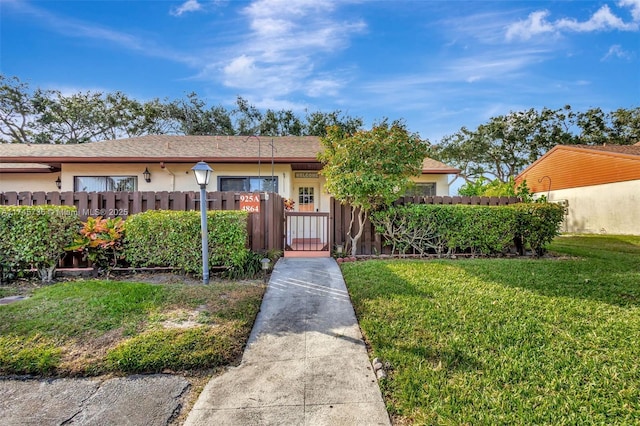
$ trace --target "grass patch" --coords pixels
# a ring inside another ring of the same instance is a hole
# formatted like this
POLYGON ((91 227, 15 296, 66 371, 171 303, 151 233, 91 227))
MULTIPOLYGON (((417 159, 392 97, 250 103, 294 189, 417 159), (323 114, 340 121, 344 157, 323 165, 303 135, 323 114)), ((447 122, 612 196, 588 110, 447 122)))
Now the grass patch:
POLYGON ((29 298, 19 302, 0 307, 0 374, 34 374, 52 376, 79 375, 93 375, 105 373, 136 373, 170 371, 198 371, 233 362, 241 353, 261 303, 264 287, 257 282, 240 284, 228 283, 216 283, 209 286, 177 284, 152 284, 133 282, 91 280, 59 283, 34 290, 29 298))
POLYGON ((640 237, 558 237, 550 248, 562 258, 536 260, 514 259, 491 259, 420 261, 373 261, 343 264, 342 268, 362 330, 374 354, 391 365, 389 376, 380 383, 388 408, 397 423, 424 424, 637 424, 640 412, 640 237))

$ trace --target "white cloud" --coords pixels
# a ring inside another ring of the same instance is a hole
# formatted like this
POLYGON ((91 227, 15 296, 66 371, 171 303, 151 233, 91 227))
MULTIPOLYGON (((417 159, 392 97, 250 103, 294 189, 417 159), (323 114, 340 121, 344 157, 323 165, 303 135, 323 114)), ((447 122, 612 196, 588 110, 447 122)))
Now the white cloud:
POLYGON ((254 80, 255 70, 256 72, 255 59, 242 54, 241 56, 235 58, 227 65, 223 69, 224 73, 226 77, 225 84, 232 87, 241 87, 254 80))
POLYGON ((337 96, 340 92, 340 88, 344 85, 344 82, 337 79, 328 77, 324 78, 317 78, 310 81, 305 86, 305 90, 308 96, 313 97, 333 96, 337 96))
POLYGON ((563 31, 583 32, 606 31, 637 31, 639 28, 638 22, 640 21, 640 0, 622 0, 618 2, 618 6, 623 7, 629 7, 633 18, 633 22, 626 22, 612 12, 608 5, 604 5, 597 11, 586 21, 579 21, 573 18, 564 18, 554 21, 550 21, 547 19, 551 13, 546 10, 542 10, 530 13, 527 19, 519 21, 508 26, 506 32, 506 39, 509 40, 515 39, 528 40, 537 35, 547 33, 559 33, 563 31))
POLYGON ((582 22, 578 22, 577 20, 565 18, 560 20, 555 23, 555 27, 559 29, 566 29, 578 32, 589 32, 607 30, 618 30, 625 31, 638 29, 637 24, 633 23, 626 24, 623 20, 612 13, 608 5, 604 5, 596 12, 592 16, 589 20, 582 22))
POLYGON ((536 35, 544 33, 555 32, 556 30, 554 26, 544 19, 551 14, 546 10, 540 11, 532 12, 525 21, 520 21, 511 25, 507 28, 506 37, 508 41, 514 38, 518 38, 523 40, 527 40, 536 35))
POLYGON ((185 13, 198 11, 202 10, 202 5, 196 0, 187 0, 182 4, 178 7, 173 9, 170 13, 175 16, 180 16, 185 13))
POLYGON ((257 0, 242 9, 241 13, 247 20, 248 30, 245 39, 229 48, 227 59, 217 62, 218 66, 210 66, 206 69, 222 71, 222 81, 226 86, 258 93, 266 99, 298 92, 312 96, 337 94, 344 83, 343 70, 336 70, 336 75, 324 75, 319 78, 313 75, 321 64, 337 52, 344 50, 349 46, 351 37, 365 30, 367 26, 360 20, 351 21, 333 16, 338 3, 334 1, 302 0, 257 0))
POLYGON ((605 55, 601 60, 604 61, 608 60, 612 58, 616 58, 626 60, 630 60, 632 57, 631 53, 626 51, 619 45, 612 45, 608 51, 605 55))
POLYGON ((640 22, 640 0, 621 0, 616 4, 620 7, 629 7, 631 10, 631 14, 633 18, 634 22, 640 22))

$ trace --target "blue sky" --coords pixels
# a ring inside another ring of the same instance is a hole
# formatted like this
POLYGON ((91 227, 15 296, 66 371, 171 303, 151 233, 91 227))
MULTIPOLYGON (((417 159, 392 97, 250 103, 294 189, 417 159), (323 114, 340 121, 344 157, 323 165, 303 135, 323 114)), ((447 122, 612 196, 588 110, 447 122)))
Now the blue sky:
POLYGON ((35 88, 56 89, 68 94, 80 91, 121 91, 139 100, 182 98, 193 90, 212 105, 231 107, 239 94, 261 109, 291 109, 303 117, 305 111, 341 111, 364 119, 367 127, 380 118, 404 119, 410 129, 435 142, 467 125, 471 129, 497 115, 529 108, 558 108, 569 103, 577 112, 596 106, 606 111, 640 105, 640 0, 584 1, 380 1, 266 0, 244 1, 203 0, 169 1, 54 1, 0 0, 0 73, 18 77, 35 88))

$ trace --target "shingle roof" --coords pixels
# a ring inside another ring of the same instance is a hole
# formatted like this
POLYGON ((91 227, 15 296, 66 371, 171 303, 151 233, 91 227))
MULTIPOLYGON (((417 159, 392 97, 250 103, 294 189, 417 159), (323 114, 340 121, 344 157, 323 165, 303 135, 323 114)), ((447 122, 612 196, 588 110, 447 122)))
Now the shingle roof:
POLYGON ((106 161, 123 162, 158 161, 190 162, 194 161, 257 161, 260 148, 260 158, 271 158, 271 140, 274 146, 274 159, 281 161, 285 159, 289 161, 293 159, 298 160, 315 161, 316 155, 320 148, 319 137, 294 137, 262 138, 234 136, 195 136, 149 135, 140 137, 87 143, 78 145, 20 144, 0 144, 0 162, 32 161, 50 161, 54 159, 65 162, 102 162, 106 161))
POLYGON ((605 144, 603 145, 569 145, 568 147, 572 146, 576 148, 581 149, 612 153, 629 155, 636 156, 640 156, 640 144, 630 145, 610 145, 605 144))
MULTIPOLYGON (((72 163, 112 163, 157 161, 162 162, 178 162, 189 163, 199 161, 237 163, 247 163, 270 160, 273 151, 273 158, 275 163, 318 163, 317 154, 322 149, 320 139, 314 136, 296 137, 274 137, 214 136, 147 135, 133 138, 95 142, 75 145, 31 144, 0 144, 0 163, 38 163, 49 164, 72 163)), ((459 170, 427 157, 423 163, 423 173, 458 173, 459 170)))

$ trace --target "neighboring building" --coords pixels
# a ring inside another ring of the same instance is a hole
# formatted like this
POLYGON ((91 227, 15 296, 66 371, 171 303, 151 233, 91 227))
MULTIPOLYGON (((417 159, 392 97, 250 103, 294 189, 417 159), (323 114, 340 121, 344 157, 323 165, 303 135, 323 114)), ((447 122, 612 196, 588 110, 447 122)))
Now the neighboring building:
MULTIPOLYGON (((314 137, 191 136, 151 135, 141 137, 88 143, 76 145, 0 144, 0 192, 43 191, 198 191, 190 168, 199 161, 206 161, 214 170, 208 191, 273 191, 295 201, 295 210, 328 212, 330 195, 326 192, 324 177, 318 173, 323 168, 316 155, 321 149, 320 138, 314 137), (145 171, 149 171, 150 181, 145 180, 145 171)), ((449 196, 448 176, 460 171, 434 160, 426 157, 421 176, 416 178, 414 191, 427 195, 449 196)))
POLYGON ((534 194, 547 196, 550 201, 567 203, 568 211, 564 227, 564 232, 579 233, 632 234, 640 236, 640 143, 632 146, 609 145, 597 146, 573 145, 558 145, 541 157, 521 173, 516 179, 517 184, 525 180, 534 194))

